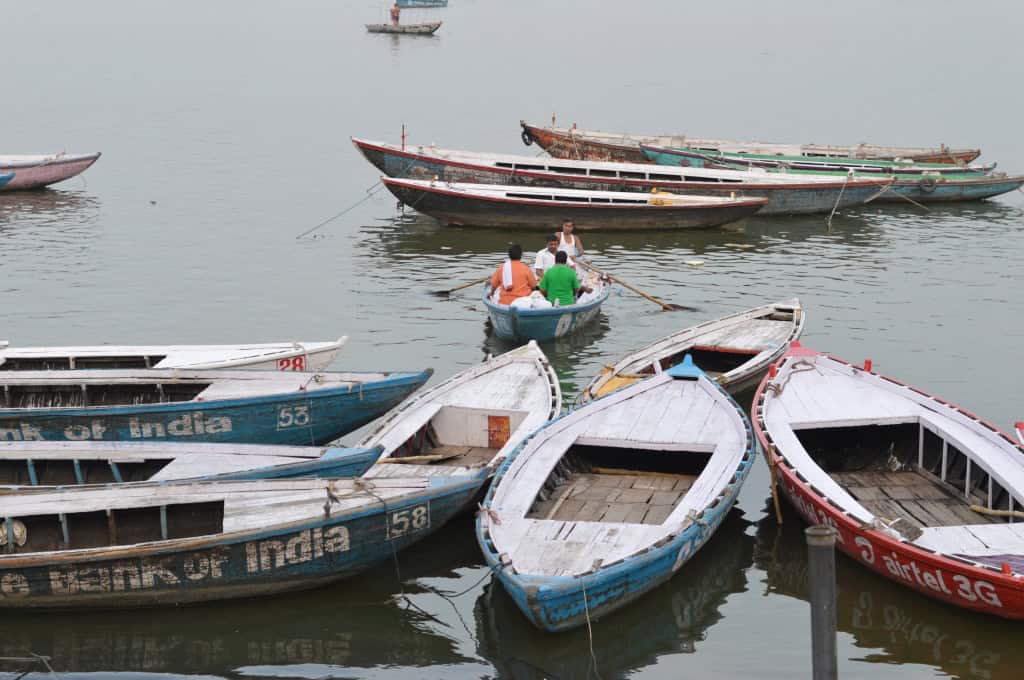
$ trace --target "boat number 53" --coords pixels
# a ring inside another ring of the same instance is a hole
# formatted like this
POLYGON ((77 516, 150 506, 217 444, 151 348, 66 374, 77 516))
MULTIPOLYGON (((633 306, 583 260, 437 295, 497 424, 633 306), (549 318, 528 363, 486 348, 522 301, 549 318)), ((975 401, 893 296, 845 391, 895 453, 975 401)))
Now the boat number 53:
POLYGON ((392 511, 389 513, 388 524, 388 539, 394 539, 413 532, 429 528, 430 522, 428 503, 392 511))
POLYGON ((311 424, 310 407, 307 405, 299 406, 284 406, 280 407, 278 412, 277 427, 278 430, 294 427, 305 426, 311 424))

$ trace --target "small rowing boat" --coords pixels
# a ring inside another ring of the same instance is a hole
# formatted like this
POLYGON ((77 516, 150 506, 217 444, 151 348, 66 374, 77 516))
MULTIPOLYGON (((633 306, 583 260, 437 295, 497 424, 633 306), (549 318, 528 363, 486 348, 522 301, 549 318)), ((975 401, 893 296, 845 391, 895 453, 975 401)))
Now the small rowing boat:
POLYGON ((395 145, 353 138, 353 143, 370 163, 390 177, 471 183, 611 191, 632 191, 646 193, 656 190, 685 195, 761 197, 769 200, 758 215, 818 213, 863 205, 882 193, 890 182, 889 178, 862 178, 783 175, 762 170, 739 170, 661 166, 646 164, 578 160, 482 153, 420 146, 403 148, 395 145))
POLYGON ((748 421, 738 405, 688 359, 668 371, 590 403, 545 426, 514 452, 498 471, 477 521, 477 538, 487 562, 523 613, 536 626, 551 633, 585 625, 627 604, 671 578, 704 545, 728 513, 752 465, 757 449, 748 421))
POLYGON ((588 293, 583 293, 573 305, 562 306, 522 307, 499 304, 489 287, 485 287, 483 302, 487 310, 492 331, 499 339, 517 342, 536 341, 546 342, 569 335, 580 330, 599 316, 601 306, 609 297, 612 287, 611 282, 603 277, 589 275, 583 284, 593 289, 588 293))
POLYGON ((176 481, 188 479, 233 479, 246 480, 303 477, 352 477, 362 475, 379 457, 382 450, 332 447, 283 446, 210 443, 58 441, 0 441, 0 491, 14 487, 31 488, 73 485, 176 481))
POLYGON ((366 448, 382 447, 383 451, 378 462, 365 474, 367 478, 419 475, 472 475, 483 469, 489 477, 503 459, 533 431, 559 414, 561 410, 561 392, 558 377, 547 358, 534 341, 465 370, 429 390, 416 394, 390 413, 377 427, 359 442, 358 446, 366 448))
POLYGON ((394 557, 395 552, 431 534, 462 508, 480 487, 479 479, 414 477, 397 479, 219 481, 85 487, 0 496, 3 552, 0 556, 0 607, 9 609, 102 608, 171 605, 268 595, 316 587, 351 576, 394 557))
POLYGON ((51 371, 0 371, 0 440, 24 441, 153 440, 201 441, 309 445, 322 445, 377 418, 426 382, 432 371, 397 373, 371 372, 283 372, 247 370, 103 369, 51 371))
POLYGON ((768 201, 763 198, 677 195, 666 193, 639 194, 634 192, 617 192, 440 182, 382 177, 381 181, 403 204, 428 215, 448 225, 547 230, 567 219, 573 220, 577 230, 617 231, 708 228, 740 220, 760 210, 768 201))
POLYGON ((401 8, 436 8, 447 7, 448 0, 395 0, 396 4, 401 8))
POLYGON ((375 33, 398 34, 403 35, 431 35, 435 33, 442 24, 442 22, 438 21, 436 22, 430 22, 407 24, 367 24, 366 28, 368 32, 375 33))
POLYGON ((348 340, 346 335, 333 342, 290 342, 232 345, 184 345, 120 346, 116 345, 48 347, 10 347, 7 342, 0 341, 0 371, 120 368, 176 368, 199 369, 222 368, 273 369, 284 371, 316 371, 325 369, 334 359, 341 348, 348 340))
POLYGON ((603 396, 669 369, 688 356, 711 378, 734 395, 755 386, 768 369, 802 333, 805 323, 805 314, 798 299, 793 298, 744 311, 682 330, 652 343, 606 366, 580 394, 579 401, 584 402, 603 396))
POLYGON ((862 368, 794 344, 760 386, 753 405, 754 427, 772 472, 773 490, 784 495, 808 523, 829 525, 837 531, 836 546, 852 558, 885 577, 918 592, 961 607, 1013 619, 1024 619, 1024 448, 1011 437, 967 411, 923 391, 872 372, 869 360, 862 368))
POLYGON ((555 158, 569 158, 634 162, 647 162, 638 145, 645 144, 674 147, 688 147, 713 152, 747 153, 800 156, 814 159, 833 157, 886 160, 907 159, 917 162, 962 165, 975 160, 982 152, 978 149, 953 149, 942 145, 933 148, 921 147, 892 147, 869 144, 846 145, 786 144, 763 142, 749 142, 691 137, 684 135, 645 135, 612 133, 565 128, 533 126, 521 121, 521 138, 526 145, 535 142, 555 158))
POLYGON ((15 177, 4 186, 3 190, 37 189, 69 179, 85 171, 100 157, 101 153, 79 154, 69 154, 61 152, 54 154, 17 155, 0 155, 0 173, 15 173, 15 177))

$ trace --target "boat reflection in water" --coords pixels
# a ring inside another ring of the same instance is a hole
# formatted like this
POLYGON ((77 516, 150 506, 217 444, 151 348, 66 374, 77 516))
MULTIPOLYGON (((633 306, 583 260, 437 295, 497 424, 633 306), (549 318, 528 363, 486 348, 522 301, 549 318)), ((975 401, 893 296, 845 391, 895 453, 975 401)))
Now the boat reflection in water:
MULTIPOLYGON (((900 664, 925 664, 953 677, 986 680, 1020 678, 1024 667, 1024 647, 1020 643, 1024 624, 970 612, 932 600, 876 575, 837 551, 836 555, 837 611, 838 631, 852 635, 854 646, 869 651, 853 660, 863 663, 900 664)), ((755 555, 756 566, 766 572, 768 592, 808 601, 806 545, 803 532, 806 525, 790 505, 782 503, 784 525, 778 525, 771 508, 758 524, 755 555)))
MULTIPOLYGON (((753 562, 754 539, 745 533, 750 525, 738 510, 733 509, 707 545, 673 578, 641 599, 593 624, 593 647, 600 677, 607 679, 627 676, 633 671, 652 665, 663 655, 695 652, 711 627, 722 618, 720 610, 730 594, 747 591, 747 570, 753 562)), ((478 653, 495 666, 499 678, 558 678, 563 680, 594 677, 587 627, 555 635, 543 633, 532 626, 496 580, 492 580, 477 600, 474 612, 477 627, 478 653)))

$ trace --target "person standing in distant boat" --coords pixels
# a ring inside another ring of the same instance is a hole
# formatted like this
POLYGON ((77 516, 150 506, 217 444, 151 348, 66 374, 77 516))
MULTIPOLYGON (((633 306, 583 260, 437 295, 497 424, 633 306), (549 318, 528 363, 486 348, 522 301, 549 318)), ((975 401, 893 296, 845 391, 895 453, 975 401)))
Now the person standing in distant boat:
POLYGON ((583 255, 583 245, 579 237, 574 234, 574 224, 572 220, 567 219, 562 222, 562 229, 559 235, 559 241, 558 250, 566 253, 571 258, 577 258, 583 255))
POLYGON ((512 244, 508 252, 509 259, 499 266, 492 276, 490 282, 492 291, 497 290, 501 293, 496 303, 503 305, 509 305, 518 298, 529 296, 537 286, 537 281, 531 269, 521 261, 522 255, 522 249, 520 245, 512 244))
POLYGON ((395 26, 399 26, 400 14, 401 10, 396 1, 390 10, 390 16, 391 24, 395 26))

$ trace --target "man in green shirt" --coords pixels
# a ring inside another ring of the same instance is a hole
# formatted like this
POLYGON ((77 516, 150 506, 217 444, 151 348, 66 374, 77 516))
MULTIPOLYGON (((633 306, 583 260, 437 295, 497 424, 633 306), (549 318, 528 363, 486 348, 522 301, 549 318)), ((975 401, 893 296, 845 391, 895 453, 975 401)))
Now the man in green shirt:
POLYGON ((590 292, 588 288, 582 286, 574 270, 567 266, 567 253, 560 250, 555 256, 555 264, 545 272, 538 286, 541 291, 554 306, 568 306, 575 303, 575 293, 582 287, 584 291, 590 292))

